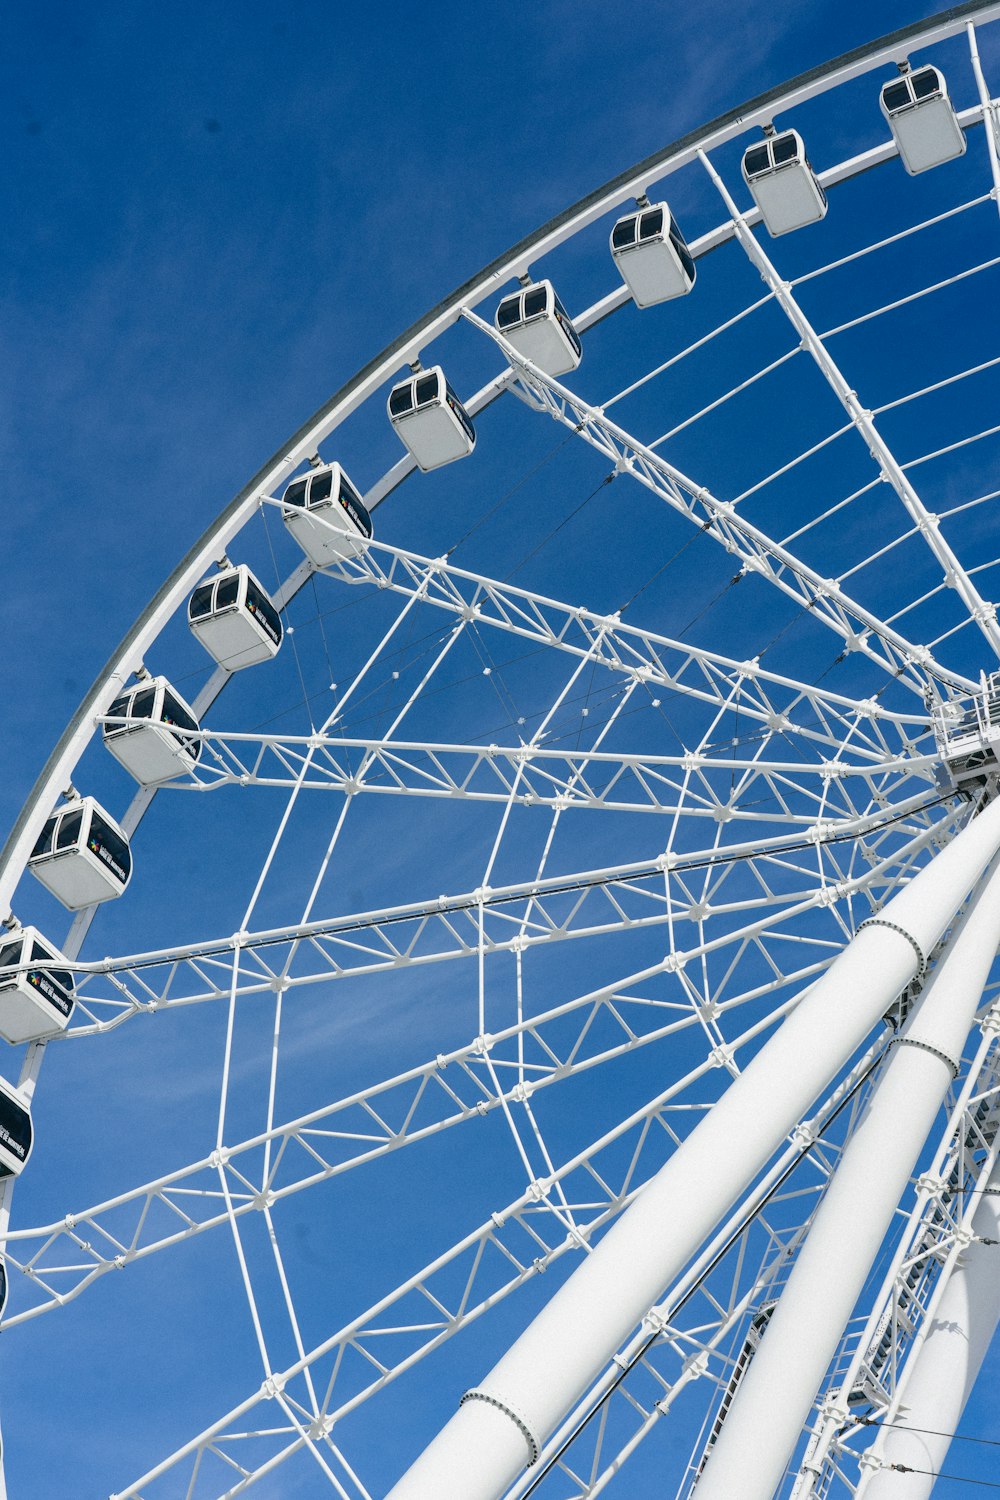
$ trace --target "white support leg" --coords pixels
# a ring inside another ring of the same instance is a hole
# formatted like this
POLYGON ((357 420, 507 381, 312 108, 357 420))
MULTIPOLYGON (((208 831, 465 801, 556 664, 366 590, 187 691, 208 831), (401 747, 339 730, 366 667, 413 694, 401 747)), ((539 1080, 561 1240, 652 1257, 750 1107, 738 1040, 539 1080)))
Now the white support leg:
POLYGON ((981 887, 900 1037, 863 1117, 845 1150, 757 1352, 745 1374, 696 1490, 697 1500, 771 1500, 809 1414, 814 1397, 877 1254, 936 1115, 955 1076, 1000 940, 1000 865, 996 865, 981 887))
POLYGON ((924 1342, 916 1349, 905 1374, 899 1409, 892 1425, 885 1427, 871 1450, 871 1459, 881 1461, 857 1492, 868 1500, 930 1500, 937 1474, 944 1467, 952 1433, 958 1429, 964 1408, 1000 1320, 1000 1183, 1000 1165, 998 1161, 972 1222, 973 1242, 962 1254, 946 1285, 924 1342), (931 1471, 907 1473, 903 1469, 931 1471))
POLYGON ((969 891, 1000 846, 1000 798, 985 809, 858 934, 711 1110, 478 1387, 467 1395, 454 1417, 391 1491, 391 1500, 495 1500, 535 1457, 545 1439, 655 1302, 708 1234, 843 1065, 896 996, 918 973, 969 891))

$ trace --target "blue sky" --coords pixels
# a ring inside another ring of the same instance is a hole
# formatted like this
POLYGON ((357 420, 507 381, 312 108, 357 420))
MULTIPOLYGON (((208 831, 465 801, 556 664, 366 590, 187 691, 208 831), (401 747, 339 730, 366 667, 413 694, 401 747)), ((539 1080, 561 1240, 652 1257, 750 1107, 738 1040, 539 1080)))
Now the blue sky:
POLYGON ((87 596, 48 588, 44 613, 7 594, 31 670, 43 672, 47 691, 26 697, 28 751, 11 764, 2 792, 8 825, 58 731, 128 622, 210 516, 289 432, 355 369, 469 273, 599 182, 704 120, 773 83, 930 10, 899 4, 817 4, 778 12, 740 4, 669 19, 652 3, 620 6, 611 25, 602 5, 544 6, 531 26, 515 9, 472 7, 456 19, 446 7, 294 5, 200 6, 67 6, 41 4, 8 15, 4 94, 7 138, 4 366, 10 377, 1 438, 13 505, 8 536, 21 578, 32 580, 52 567, 51 540, 29 500, 52 461, 60 467, 75 564, 103 581, 87 596), (109 577, 107 558, 124 527, 126 549, 109 577))
MULTIPOLYGON (((392 337, 476 269, 602 180, 761 89, 933 10, 903 3, 819 4, 779 10, 713 1, 686 12, 650 3, 544 3, 536 8, 269 4, 71 7, 42 1, 6 16, 0 95, 5 127, 2 365, 7 374, 0 427, 7 492, 8 583, 0 609, 9 655, 0 822, 9 827, 70 711, 134 616, 196 535, 284 437, 392 337)), ((216 1302, 212 1276, 234 1283, 230 1242, 220 1240, 186 1271, 96 1288, 91 1313, 71 1309, 12 1332, 4 1360, 16 1421, 3 1420, 11 1497, 105 1494, 253 1387, 253 1351, 242 1306, 216 1302), (233 1371, 168 1374, 135 1400, 149 1351, 175 1339, 193 1349, 214 1317, 232 1341, 233 1371), (37 1450, 52 1421, 42 1396, 49 1359, 78 1416, 64 1452, 37 1450), (127 1358, 114 1343, 123 1328, 136 1330, 127 1358)), ((202 1105, 218 1079, 221 1014, 203 1014, 182 1029, 163 1016, 116 1052, 67 1064, 60 1081, 99 1115, 113 1158, 79 1138, 59 1162, 52 1139, 39 1156, 59 1177, 59 1195, 37 1197, 39 1214, 91 1201, 198 1154, 204 1143, 202 1105), (177 1107, 164 1131, 165 1097, 177 1107)), ((392 991, 380 994, 363 1022, 342 1017, 329 1042, 345 1085, 459 1042, 467 1033, 425 980, 406 1047, 399 1046, 392 991)), ((291 1231, 302 1264, 334 1243, 344 1305, 369 1295, 368 1269, 351 1258, 372 1203, 354 1188, 291 1231)), ((148 906, 111 919, 111 941, 127 952, 170 941, 182 905, 170 870, 150 875, 148 906)), ((531 514, 561 515, 601 477, 588 458, 567 455, 567 479, 529 487, 531 514)), ((435 481, 445 541, 519 473, 496 462, 470 508, 450 477, 435 481)), ((743 624, 764 641, 787 622, 773 599, 759 599, 751 620, 715 614, 699 625, 704 642, 731 651, 743 624)), ((637 543, 621 565, 579 567, 571 578, 597 607, 610 608, 635 579, 637 543)), ((394 1232, 433 1250, 434 1230, 421 1222, 422 1190, 400 1167, 379 1179, 405 1206, 394 1232)), ((656 606, 645 621, 676 633, 698 612, 699 582, 688 578, 656 606)), ((362 869, 345 911, 405 889, 413 871, 385 856, 382 888, 362 869)), ((206 800, 201 836, 243 836, 248 862, 262 852, 231 806, 206 800)), ((485 536, 468 567, 521 565, 509 525, 485 536)), ((420 546, 410 484, 380 534, 420 546)), ((601 333, 609 394, 628 357, 626 333, 601 333)), ((162 798, 149 829, 176 855, 175 799, 162 798)), ((412 1395, 427 1425, 450 1410, 451 1387, 412 1395)), ((818 671, 831 655, 796 639, 783 665, 818 671)), ((358 834, 360 850, 399 832, 380 807, 358 834)), ((301 1066, 287 1103, 305 1108, 325 1085, 301 1066)), ((280 1497, 319 1492, 307 1470, 260 1493, 280 1497)), ((351 471, 368 484, 382 469, 353 435, 351 471)), ((441 1169, 475 1178, 483 1148, 468 1146, 441 1169)), ((247 1028, 246 1094, 258 1083, 260 1034, 247 1028)), ((479 1330, 458 1363, 474 1375, 491 1343, 479 1330)), ((971 1444, 952 1470, 985 1477, 991 1469, 971 1444)), ((567 252, 563 263, 583 295, 590 273, 567 252)), ((525 446, 525 463, 558 440, 553 428, 525 446)), ((177 645, 179 670, 200 682, 191 647, 177 645)), ((48 1129, 68 1128, 74 1116, 67 1092, 48 1129)), ((628 1086, 653 1091, 655 1069, 637 1068, 628 1086)), ((872 375, 888 390, 898 373, 887 359, 872 375)), ((317 1337, 328 1311, 318 1300, 309 1310, 317 1337)), ((515 580, 547 586, 541 563, 515 580)), ((291 1045, 305 1051, 312 1035, 304 1022, 291 1045)), ((252 699, 240 683, 233 722, 252 699)), ((822 121, 832 157, 839 125, 822 121)), ((205 921, 226 920, 206 894, 205 921)), ((638 404, 643 424, 665 415, 638 404)), ((589 853, 566 840, 565 859, 589 853)), ((991 1431, 986 1405, 971 1417, 991 1431)), ((418 830, 433 838, 434 812, 418 830)))

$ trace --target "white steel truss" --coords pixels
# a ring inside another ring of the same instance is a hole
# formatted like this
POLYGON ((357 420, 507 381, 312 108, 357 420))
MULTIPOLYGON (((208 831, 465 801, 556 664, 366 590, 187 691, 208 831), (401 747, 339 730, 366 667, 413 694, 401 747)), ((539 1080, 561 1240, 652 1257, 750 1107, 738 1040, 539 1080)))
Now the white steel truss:
POLYGON ((813 1433, 796 1490, 796 1500, 823 1494, 834 1474, 843 1482, 849 1472, 851 1492, 863 1493, 875 1469, 857 1463, 871 1439, 872 1424, 892 1421, 904 1397, 907 1362, 917 1350, 963 1249, 970 1243, 969 1227, 1000 1150, 995 1113, 1000 1092, 997 1038, 1000 1033, 1000 1010, 994 1002, 981 1017, 977 1047, 964 1073, 931 1160, 917 1178, 915 1199, 898 1234, 890 1263, 867 1317, 845 1342, 816 1415, 813 1433), (858 1418, 853 1415, 857 1391, 863 1388, 868 1392, 867 1410, 858 1418))
MULTIPOLYGON (((806 703, 822 722, 827 713, 848 712, 855 716, 917 723, 921 719, 885 710, 875 699, 858 702, 767 671, 754 660, 738 662, 719 654, 621 621, 620 614, 602 615, 457 567, 445 556, 433 559, 375 540, 355 559, 328 567, 322 571, 351 582, 366 580, 448 611, 471 624, 498 629, 571 654, 654 685, 673 687, 703 702, 722 702, 723 683, 752 678, 778 690, 791 690, 793 704, 806 703)), ((885 639, 886 655, 872 657, 895 678, 905 669, 907 683, 922 696, 934 681, 970 692, 975 684, 938 666, 924 648, 912 645, 890 631, 885 639)), ((538 370, 523 365, 524 379, 557 418, 587 439, 590 419, 598 436, 606 430, 602 415, 538 370)), ((862 627, 860 635, 848 627, 845 613, 834 626, 851 649, 865 651, 865 633, 877 626, 861 612, 856 617, 862 627)), ((651 455, 650 475, 640 467, 623 466, 636 477, 655 486, 661 476, 674 483, 674 476, 658 455, 651 455)), ((817 601, 827 586, 816 578, 807 597, 791 591, 809 610, 826 608, 817 601)), ((621 429, 606 428, 625 449, 633 443, 621 429)), ((693 500, 706 494, 687 480, 693 500)), ((773 706, 761 703, 760 716, 774 715, 773 706)), ((617 448, 607 454, 616 464, 622 455, 617 448)), ((279 507, 273 497, 264 503, 279 507)), ((482 324, 491 337, 501 338, 482 324)))
MULTIPOLYGON (((235 1215, 260 1212, 288 1196, 456 1126, 480 1119, 507 1101, 519 1103, 592 1068, 706 1023, 703 1004, 679 982, 676 998, 663 998, 653 982, 675 968, 670 958, 614 985, 578 997, 496 1033, 474 1038, 469 1044, 247 1140, 222 1147, 203 1158, 100 1205, 70 1213, 57 1223, 7 1233, 6 1266, 25 1275, 38 1302, 4 1320, 8 1327, 72 1300, 99 1276, 227 1222, 216 1175, 221 1170, 228 1176, 235 1215), (612 1045, 601 1022, 611 1022, 612 1045)), ((832 951, 753 991, 718 1002, 714 1022, 736 1008, 812 981, 831 961, 832 951)))
POLYGON ((635 1322, 641 1305, 653 1300, 650 1292, 680 1272, 716 1223, 765 1166, 779 1140, 855 1052, 879 1016, 909 983, 925 974, 928 958, 1000 849, 1000 804, 994 802, 958 834, 944 851, 858 933, 799 1006, 739 1074, 647 1187, 475 1388, 469 1411, 464 1403, 392 1489, 393 1500, 428 1500, 432 1494, 488 1500, 503 1494, 525 1465, 524 1441, 534 1456, 635 1322))
POLYGON ((724 182, 703 151, 699 158, 720 194, 734 224, 738 242, 771 291, 805 349, 814 360, 879 469, 879 478, 892 486, 925 543, 942 566, 945 584, 955 590, 994 651, 1000 656, 1000 627, 997 623, 995 604, 984 599, 940 530, 938 516, 930 514, 876 425, 872 412, 866 408, 833 359, 824 340, 816 332, 737 207, 724 182))
POLYGON ((936 662, 929 648, 912 643, 851 598, 836 579, 824 578, 744 517, 731 502, 722 501, 647 446, 517 353, 506 339, 469 308, 462 315, 496 343, 519 376, 515 390, 520 389, 527 402, 570 428, 606 457, 618 472, 628 473, 721 544, 740 563, 741 575, 756 574, 780 589, 837 634, 848 651, 860 651, 887 672, 922 694, 930 677, 946 687, 967 689, 967 679, 936 662))
MULTIPOLYGON (((541 1183, 532 1183, 518 1200, 495 1213, 476 1231, 288 1369, 268 1375, 260 1389, 181 1450, 121 1491, 116 1500, 157 1500, 156 1484, 179 1466, 193 1496, 206 1455, 222 1456, 240 1447, 248 1430, 258 1438, 255 1467, 247 1469, 238 1493, 303 1445, 292 1424, 247 1429, 247 1418, 261 1404, 296 1391, 306 1368, 324 1376, 318 1407, 299 1408, 312 1431, 327 1434, 393 1380, 528 1279, 543 1273, 569 1252, 577 1251, 624 1205, 634 1200, 641 1186, 646 1152, 657 1150, 657 1136, 649 1132, 675 1093, 676 1087, 541 1183), (556 1183, 581 1182, 585 1191, 579 1199, 569 1194, 575 1217, 575 1233, 565 1234, 548 1203, 556 1183), (601 1168, 599 1153, 621 1137, 637 1137, 623 1176, 609 1179, 601 1168), (458 1293, 446 1300, 436 1292, 436 1277, 457 1264, 463 1271, 458 1293)), ((818 1107, 805 1135, 798 1134, 780 1154, 765 1181, 733 1217, 758 1228, 757 1211, 790 1166, 801 1159, 812 1161, 812 1147, 828 1121, 869 1072, 884 1043, 884 1038, 862 1058, 854 1074, 818 1107)), ((708 1328, 700 1316, 696 1333, 671 1331, 656 1309, 650 1309, 649 1327, 663 1335, 667 1349, 686 1358, 694 1345, 711 1347, 722 1338, 746 1299, 745 1293, 728 1308, 717 1308, 708 1328)), ((768 1286, 787 1266, 787 1238, 763 1224, 763 1285, 768 1286)), ((688 1280, 696 1286, 718 1247, 713 1243, 688 1280)), ((828 1165, 821 1163, 817 1183, 825 1181, 828 1165)), ((755 1027, 740 1043, 752 1043, 755 1027)), ((668 1135, 676 1137, 673 1125, 666 1125, 668 1135)))
MULTIPOLYGON (((985 1041, 967 1071, 958 1105, 949 1118, 937 1150, 934 1167, 922 1177, 910 1222, 919 1229, 905 1232, 885 1289, 865 1328, 853 1332, 845 1359, 857 1351, 837 1393, 827 1397, 819 1415, 826 1418, 826 1445, 812 1444, 794 1496, 812 1495, 817 1474, 832 1475, 835 1460, 823 1456, 830 1441, 856 1459, 857 1442, 869 1440, 872 1406, 888 1400, 900 1377, 897 1363, 933 1312, 962 1245, 968 1243, 963 1224, 978 1203, 976 1183, 996 1155, 992 1128, 986 1125, 996 1101, 995 1059, 997 1022, 995 1005, 983 1020, 985 1041), (960 1195, 954 1185, 961 1179, 968 1184, 960 1195)), ((708 1444, 724 1415, 742 1364, 718 1349, 726 1332, 745 1326, 751 1309, 769 1306, 781 1289, 793 1253, 808 1231, 809 1217, 780 1246, 765 1273, 738 1302, 729 1301, 729 1318, 699 1350, 692 1340, 679 1340, 670 1312, 691 1291, 693 1276, 686 1276, 646 1321, 642 1331, 615 1359, 587 1397, 542 1451, 538 1463, 510 1489, 509 1500, 550 1492, 544 1480, 556 1472, 572 1481, 574 1500, 587 1500, 604 1492, 632 1453, 653 1433, 689 1384, 707 1378, 718 1390, 715 1426, 708 1430, 708 1444), (659 1346, 673 1341, 680 1368, 668 1379, 651 1360, 659 1346), (590 1426, 610 1399, 618 1402, 620 1422, 615 1433, 608 1421, 590 1426), (642 1390, 643 1365, 649 1378, 642 1390)), ((733 1232, 742 1219, 735 1215, 697 1263, 696 1272, 734 1242, 733 1232)), ((817 1139, 823 1127, 820 1115, 796 1135, 795 1148, 800 1153, 817 1139)), ((758 1187, 758 1197, 765 1200, 786 1165, 782 1158, 758 1187)), ((702 1466, 707 1447, 703 1440, 692 1457, 684 1496, 702 1466)), ((862 1492, 869 1473, 862 1465, 862 1492)))
MULTIPOLYGON (((721 806, 735 822, 758 819, 810 826, 818 819, 858 815, 858 804, 892 799, 896 780, 932 775, 939 760, 935 752, 877 758, 859 746, 859 760, 813 761, 690 751, 675 756, 567 750, 531 744, 486 746, 330 735, 267 735, 205 730, 191 736, 203 745, 203 755, 190 781, 174 782, 172 790, 214 790, 225 785, 318 788, 353 795, 360 792, 454 798, 576 809, 673 813, 718 819, 721 806), (730 805, 733 779, 738 779, 748 806, 730 805)), ((752 719, 761 711, 741 699, 740 708, 752 719)), ((819 737, 816 730, 801 729, 802 735, 819 737)), ((761 735, 758 750, 772 737, 761 735)))
MULTIPOLYGON (((1000 632, 976 581, 993 562, 964 570, 907 477, 916 465, 995 434, 995 427, 900 464, 830 358, 825 340, 901 301, 817 335, 749 230, 760 217, 728 206, 733 219, 697 241, 697 254, 736 237, 769 284, 764 300, 781 307, 841 399, 848 423, 727 505, 522 359, 471 310, 501 273, 481 278, 395 347, 294 439, 216 526, 215 552, 306 455, 392 371, 460 313, 489 334, 512 363, 468 404, 477 411, 508 389, 554 417, 726 548, 744 576, 759 574, 835 633, 844 658, 875 664, 885 685, 862 701, 622 623, 379 541, 328 575, 404 602, 346 696, 365 682, 405 613, 427 605, 451 617, 428 668, 384 734, 352 732, 344 698, 312 735, 202 729, 200 767, 170 793, 286 791, 286 809, 237 933, 86 963, 78 958, 93 912, 76 918, 64 951, 80 984, 70 1039, 108 1032, 130 1016, 212 1000, 226 1003, 229 1021, 215 1150, 134 1190, 6 1238, 7 1268, 26 1291, 5 1323, 17 1325, 74 1299, 103 1275, 229 1224, 266 1376, 261 1390, 122 1494, 165 1495, 180 1475, 187 1496, 242 1493, 299 1453, 343 1500, 372 1500, 350 1448, 350 1414, 514 1290, 592 1241, 708 1109, 696 1086, 741 1075, 742 1055, 796 1004, 789 990, 820 977, 862 919, 875 917, 968 819, 939 772, 926 715, 881 704, 896 681, 927 701, 972 689, 971 680, 935 659, 941 637, 917 646, 896 628, 905 616, 950 587, 993 646, 1000 632), (524 1166, 525 1193, 307 1354, 272 1215, 289 1196, 488 1116, 506 1121, 524 1166), (467 1045, 289 1119, 274 1112, 281 1028, 304 988, 446 960, 465 959, 481 1028, 467 1045), (354 799, 370 794, 446 800, 503 809, 480 884, 441 898, 421 889, 411 903, 325 915, 321 882, 354 799), (568 749, 550 709, 531 738, 504 731, 502 744, 401 734, 400 725, 453 649, 496 629, 572 659, 557 707, 587 666, 609 679, 597 743, 568 749), (822 575, 754 525, 738 508, 753 493, 853 428, 861 435, 909 514, 910 529, 834 580, 822 575), (531 1101, 558 1097, 556 1086, 670 1038, 700 1037, 700 1060, 651 1103, 556 1168, 531 1101), (652 965, 536 1013, 522 986, 524 955, 568 939, 614 941, 660 930, 667 951, 652 965), (336 826, 299 920, 265 928, 254 911, 297 797, 333 790, 336 826), (273 1050, 264 1128, 228 1144, 231 1043, 247 997, 273 1006, 273 1050), (550 854, 561 818, 605 824, 635 812, 663 815, 663 854, 629 863, 562 864, 550 854), (943 583, 881 618, 844 592, 848 577, 919 535, 943 569, 943 583), (668 695, 704 714, 670 754, 624 748, 614 739, 625 702, 659 710, 668 695), (276 1361, 243 1243, 254 1223, 269 1237, 296 1361, 276 1361), (501 885, 491 874, 513 810, 528 807, 549 830, 535 877, 501 885), (516 977, 517 1022, 495 1027, 494 963, 516 977), (626 1143, 629 1162, 604 1166, 602 1152, 626 1143)), ((575 1500, 601 1493, 684 1392, 699 1388, 731 1396, 748 1324, 778 1292, 867 1095, 872 1070, 890 1038, 880 1035, 803 1122, 682 1277, 509 1492, 511 1500, 569 1481, 575 1500)), ((995 1086, 985 1062, 971 1066, 951 1120, 941 1182, 920 1187, 921 1219, 882 1303, 861 1333, 852 1325, 834 1364, 800 1483, 802 1495, 824 1500, 834 1479, 851 1491, 867 1422, 843 1421, 842 1404, 864 1383, 887 1421, 900 1389, 895 1375, 968 1232, 958 1208, 988 1169, 995 1086)), ((153 604, 55 756, 30 816, 43 815, 112 699, 209 555, 202 547, 153 604)), ((654 182, 661 160, 533 240, 532 257, 654 182)), ((981 101, 961 122, 984 121, 995 187, 997 117, 969 30, 981 101)), ((0 878, 5 902, 34 837, 29 818, 17 831, 0 878)), ((745 127, 741 120, 688 141, 676 159, 692 162, 745 127)), ((829 186, 895 154, 884 144, 820 176, 829 186)), ((584 330, 627 301, 619 288, 575 320, 584 330)), ((413 468, 402 459, 365 498, 382 500, 413 468)), ((791 351, 705 407, 712 411, 792 357, 791 351)), ((30 1048, 21 1082, 30 1097, 44 1046, 30 1048)), ((840 69, 845 79, 891 58, 886 50, 840 69)), ((219 672, 198 697, 199 715, 227 680, 219 672)), ((280 594, 290 600, 312 572, 302 564, 280 594)), ((130 832, 153 797, 142 791, 129 811, 130 832)), ((528 247, 503 264, 527 275, 528 247)), ((961 24, 954 17, 926 32, 934 38, 961 24)), ((693 1480, 706 1453, 701 1442, 688 1469, 693 1480)), ((766 122, 770 103, 745 117, 766 122)))
MULTIPOLYGON (((671 928, 671 965, 676 971, 721 949, 756 950, 777 973, 781 966, 769 952, 771 945, 816 943, 795 933, 794 919, 811 910, 828 913, 835 921, 828 941, 837 945, 847 933, 836 905, 868 890, 878 899, 910 871, 929 847, 939 847, 955 813, 941 817, 941 798, 924 796, 902 807, 864 819, 812 828, 807 838, 702 849, 681 855, 664 854, 649 863, 586 871, 515 886, 473 890, 385 910, 221 937, 161 950, 68 965, 78 977, 78 1019, 63 1037, 76 1038, 107 1030, 132 1016, 213 1000, 290 990, 324 981, 485 954, 518 953, 545 944, 665 925, 671 928), (756 878, 753 901, 740 894, 731 904, 717 895, 707 904, 685 880, 686 873, 746 865, 756 878), (865 868, 848 877, 835 861, 839 844, 865 837, 865 868), (674 927, 693 922, 700 939, 680 948, 674 927), (709 937, 702 932, 709 916, 719 928, 727 916, 735 923, 709 937), (816 886, 817 857, 832 861, 816 886)), ((32 965, 36 969, 68 966, 57 961, 32 965)))

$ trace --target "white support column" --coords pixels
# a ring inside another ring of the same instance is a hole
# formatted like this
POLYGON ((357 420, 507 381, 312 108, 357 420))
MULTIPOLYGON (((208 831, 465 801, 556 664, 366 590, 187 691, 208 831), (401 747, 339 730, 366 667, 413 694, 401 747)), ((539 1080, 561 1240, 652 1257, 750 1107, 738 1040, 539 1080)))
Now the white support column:
POLYGON ((997 863, 981 887, 899 1039, 865 1113, 842 1156, 759 1348, 746 1372, 696 1491, 697 1500, 771 1500, 810 1412, 814 1397, 873 1263, 949 1085, 958 1074, 963 1051, 1000 941, 1000 867, 997 863))
POLYGON ((478 1387, 467 1393, 454 1417, 391 1491, 391 1500, 496 1500, 526 1464, 533 1463, 544 1440, 628 1336, 724 1214, 843 1065, 897 994, 919 973, 968 892, 1000 846, 1000 798, 973 820, 879 915, 866 924, 768 1042, 478 1387))
POLYGON ((944 1290, 924 1342, 917 1348, 905 1374, 899 1409, 892 1426, 884 1428, 870 1451, 871 1460, 881 1461, 857 1492, 868 1500, 930 1500, 937 1474, 945 1465, 951 1434, 957 1430, 968 1398, 1000 1320, 1000 1182, 999 1160, 972 1221, 973 1242, 961 1255, 944 1290), (931 1471, 906 1473, 904 1469, 931 1471))

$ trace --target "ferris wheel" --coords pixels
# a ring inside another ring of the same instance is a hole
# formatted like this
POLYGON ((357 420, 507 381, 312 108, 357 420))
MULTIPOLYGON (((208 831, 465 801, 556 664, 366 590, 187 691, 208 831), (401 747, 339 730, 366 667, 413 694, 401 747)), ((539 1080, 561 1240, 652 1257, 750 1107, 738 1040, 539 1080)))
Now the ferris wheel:
POLYGON ((119 1498, 334 1495, 350 1500, 586 1500, 607 1493, 695 1500, 919 1500, 934 1491, 1000 1317, 1000 798, 1000 628, 996 609, 1000 354, 1000 124, 989 76, 1000 64, 1000 6, 975 0, 858 50, 733 110, 602 186, 472 278, 381 353, 290 438, 197 541, 127 633, 57 743, 0 856, 0 1034, 12 1046, 0 1085, 0 1214, 10 1450, 24 1403, 59 1414, 79 1390, 79 1494, 100 1482, 82 1434, 114 1429, 119 1498))

